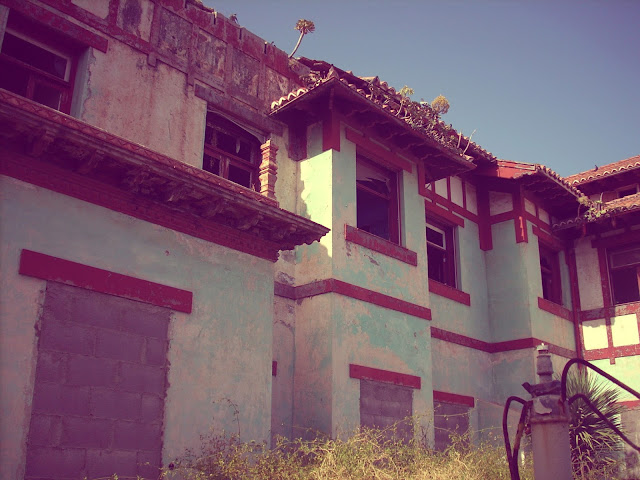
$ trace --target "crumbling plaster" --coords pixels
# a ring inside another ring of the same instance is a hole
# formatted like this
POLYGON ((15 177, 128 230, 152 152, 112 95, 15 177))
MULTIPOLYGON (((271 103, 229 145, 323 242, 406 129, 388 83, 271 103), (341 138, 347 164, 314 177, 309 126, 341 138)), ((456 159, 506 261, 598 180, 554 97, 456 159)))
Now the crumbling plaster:
POLYGON ((270 427, 273 285, 273 263, 244 254, 90 204, 3 176, 0 180, 0 210, 3 221, 2 263, 4 267, 0 293, 3 305, 8 305, 1 311, 0 368, 3 394, 0 398, 2 417, 15 419, 11 424, 3 423, 0 439, 4 449, 0 466, 1 478, 16 478, 15 468, 24 466, 24 441, 29 422, 35 363, 36 333, 35 326, 46 282, 18 275, 18 260, 22 248, 191 291, 195 297, 192 314, 174 313, 170 326, 168 390, 165 404, 164 459, 168 462, 188 447, 198 447, 200 434, 205 434, 212 427, 234 431, 236 424, 227 400, 241 406, 239 419, 243 439, 268 440, 270 427), (243 292, 243 302, 228 302, 237 292, 243 292))

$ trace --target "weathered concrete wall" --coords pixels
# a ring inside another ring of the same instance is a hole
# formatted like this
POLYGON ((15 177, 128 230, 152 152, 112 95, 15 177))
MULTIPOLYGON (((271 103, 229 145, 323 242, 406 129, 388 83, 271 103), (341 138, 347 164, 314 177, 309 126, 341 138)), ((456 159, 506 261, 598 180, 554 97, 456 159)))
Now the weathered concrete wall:
POLYGON ((504 398, 495 398, 493 376, 493 363, 491 354, 437 339, 432 339, 433 389, 444 392, 469 396, 489 402, 503 402, 504 398))
POLYGON ((493 337, 493 341, 502 341, 529 337, 531 333, 530 302, 531 296, 529 289, 537 288, 537 282, 531 287, 530 275, 534 275, 538 272, 537 276, 531 276, 531 278, 539 278, 539 265, 532 273, 526 269, 532 261, 527 261, 526 254, 528 243, 516 243, 513 222, 507 221, 492 225, 493 249, 486 252, 487 280, 489 299, 489 315, 493 337))
POLYGON ((272 403, 271 436, 273 446, 278 436, 286 438, 293 438, 293 408, 295 356, 295 313, 296 305, 294 301, 275 296, 273 327, 273 359, 276 363, 276 375, 272 377, 272 403))
POLYGON ((359 425, 359 403, 360 381, 349 377, 349 363, 417 376, 421 378, 421 389, 413 390, 413 413, 421 416, 425 427, 431 423, 433 406, 432 387, 431 340, 428 332, 429 326, 425 320, 366 303, 337 294, 334 299, 332 353, 333 379, 332 387, 334 408, 332 431, 333 436, 349 434, 359 425))
POLYGON ((465 226, 456 228, 458 263, 457 267, 459 286, 460 290, 470 295, 470 306, 465 305, 432 293, 429 296, 430 307, 432 311, 433 320, 432 325, 445 330, 488 342, 492 341, 489 319, 488 290, 488 282, 485 254, 479 247, 478 236, 478 226, 469 220, 465 220, 465 226))
POLYGON ((238 405, 242 438, 268 440, 270 427, 273 289, 273 265, 268 261, 234 251, 6 177, 0 177, 0 213, 3 239, 0 258, 3 266, 0 293, 0 374, 1 382, 0 411, 3 418, 12 418, 12 423, 2 422, 0 434, 0 477, 8 479, 23 478, 26 433, 29 423, 36 357, 36 332, 34 328, 43 300, 45 281, 18 275, 18 263, 21 249, 25 248, 88 265, 192 291, 194 296, 193 313, 174 312, 169 328, 169 386, 165 403, 163 460, 167 462, 188 447, 198 447, 200 434, 208 433, 210 427, 235 431, 235 418, 227 400, 238 405), (229 302, 241 292, 243 301, 229 302))
POLYGON ((313 438, 317 432, 331 433, 333 429, 333 404, 332 400, 333 390, 333 362, 332 364, 334 325, 332 315, 336 294, 327 294, 303 300, 296 310, 294 389, 293 387, 293 437, 313 438))
POLYGON ((577 269, 581 306, 582 311, 597 308, 603 307, 603 299, 597 250, 591 247, 591 237, 586 237, 578 240, 575 243, 577 269))
POLYGON ((94 50, 94 58, 89 67, 89 83, 80 119, 117 135, 194 166, 201 167, 202 159, 205 120, 207 106, 205 101, 194 96, 194 85, 188 86, 185 74, 161 62, 154 66, 148 64, 146 55, 112 39, 107 54, 94 50))

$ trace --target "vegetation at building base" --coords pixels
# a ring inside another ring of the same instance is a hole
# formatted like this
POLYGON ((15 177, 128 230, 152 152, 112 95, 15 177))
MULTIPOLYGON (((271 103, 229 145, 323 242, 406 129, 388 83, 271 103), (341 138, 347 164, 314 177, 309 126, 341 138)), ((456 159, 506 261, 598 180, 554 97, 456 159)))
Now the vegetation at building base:
MULTIPOLYGON (((321 480, 347 479, 352 480, 376 479, 395 480, 463 480, 510 479, 504 449, 499 443, 474 446, 464 437, 456 437, 451 446, 442 452, 432 450, 419 441, 405 442, 389 434, 389 430, 364 429, 344 440, 321 438, 307 441, 299 440, 292 442, 281 439, 275 448, 269 449, 265 444, 240 442, 237 435, 210 435, 203 439, 202 452, 188 452, 165 469, 164 478, 170 480, 242 480, 246 479, 321 480)), ((521 480, 533 480, 531 465, 526 465, 521 472, 521 480)))

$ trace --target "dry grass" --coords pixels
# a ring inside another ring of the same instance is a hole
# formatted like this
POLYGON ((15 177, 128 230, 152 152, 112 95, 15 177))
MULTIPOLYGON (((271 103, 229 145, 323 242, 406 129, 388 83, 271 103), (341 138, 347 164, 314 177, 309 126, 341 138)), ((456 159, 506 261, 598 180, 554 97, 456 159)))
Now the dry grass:
MULTIPOLYGON (((346 440, 319 438, 309 441, 298 440, 293 442, 281 440, 275 448, 269 450, 264 444, 240 442, 235 435, 211 435, 203 439, 203 447, 201 453, 188 452, 164 471, 165 478, 169 480, 240 480, 249 479, 334 480, 338 479, 351 480, 506 480, 510 479, 504 447, 484 443, 473 447, 467 439, 460 437, 455 439, 452 446, 443 452, 433 451, 419 442, 404 443, 393 438, 389 431, 363 430, 355 433, 346 440)), ((520 470, 522 480, 533 480, 530 465, 520 470)))

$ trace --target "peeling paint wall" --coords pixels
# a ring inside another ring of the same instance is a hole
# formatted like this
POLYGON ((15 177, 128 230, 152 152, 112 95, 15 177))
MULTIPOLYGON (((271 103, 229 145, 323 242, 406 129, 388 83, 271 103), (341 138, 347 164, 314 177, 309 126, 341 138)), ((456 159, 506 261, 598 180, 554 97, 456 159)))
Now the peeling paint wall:
POLYGON ((5 422, 1 430, 0 478, 22 478, 25 458, 25 440, 30 416, 36 355, 36 323, 43 300, 45 281, 17 274, 19 255, 23 248, 192 291, 194 296, 193 313, 174 312, 169 327, 169 384, 165 405, 163 458, 167 463, 186 448, 199 446, 199 435, 208 433, 211 427, 233 431, 237 427, 230 402, 239 405, 242 438, 268 441, 270 428, 273 288, 273 263, 259 259, 6 177, 0 178, 0 211, 3 222, 3 240, 1 252, 3 275, 0 286, 0 300, 4 307, 0 314, 0 354, 1 384, 0 409, 3 418, 14 418, 10 425, 5 422), (239 292, 243 292, 243 302, 228 302, 239 292))

